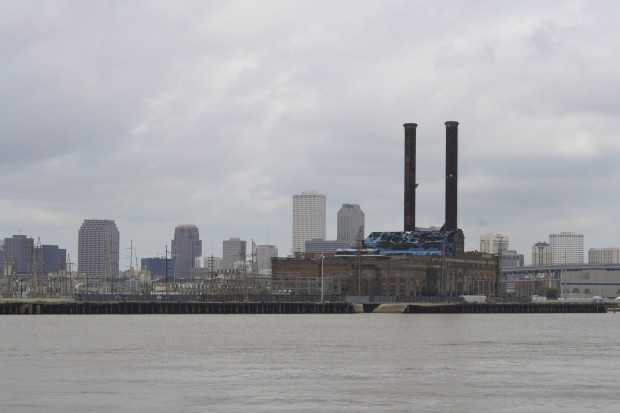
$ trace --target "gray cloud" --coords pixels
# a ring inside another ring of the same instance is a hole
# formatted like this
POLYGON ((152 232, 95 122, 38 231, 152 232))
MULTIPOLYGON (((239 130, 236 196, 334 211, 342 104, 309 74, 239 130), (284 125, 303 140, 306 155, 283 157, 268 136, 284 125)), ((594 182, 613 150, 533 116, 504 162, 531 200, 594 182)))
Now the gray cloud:
POLYGON ((402 196, 403 122, 418 122, 418 222, 423 225, 443 224, 444 121, 460 120, 460 218, 468 249, 477 249, 481 232, 505 232, 513 246, 528 256, 531 245, 556 231, 580 231, 586 236, 586 246, 619 246, 614 225, 618 199, 612 191, 620 175, 616 160, 620 144, 614 121, 618 115, 617 4, 607 1, 590 3, 542 2, 360 2, 213 1, 209 2, 0 2, 0 121, 2 128, 0 147, 0 237, 20 231, 76 251, 77 231, 84 218, 117 219, 124 245, 131 239, 145 255, 163 251, 178 223, 193 223, 199 226, 207 253, 221 254, 221 240, 234 236, 277 244, 284 255, 290 247, 292 194, 313 189, 328 195, 328 236, 335 237, 335 213, 343 202, 360 203, 366 214, 368 231, 402 228, 402 196))

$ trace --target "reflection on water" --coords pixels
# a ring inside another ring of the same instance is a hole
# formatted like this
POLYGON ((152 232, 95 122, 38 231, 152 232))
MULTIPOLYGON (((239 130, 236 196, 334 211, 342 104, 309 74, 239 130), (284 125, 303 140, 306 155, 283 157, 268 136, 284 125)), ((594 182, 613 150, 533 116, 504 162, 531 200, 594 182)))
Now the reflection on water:
POLYGON ((590 410, 616 412, 619 401, 620 338, 618 314, 444 315, 356 314, 348 315, 158 315, 110 316, 0 316, 0 412, 106 412, 115 411, 150 412, 190 411, 239 412, 311 412, 326 411, 343 412, 480 411, 484 412, 581 411, 590 410))

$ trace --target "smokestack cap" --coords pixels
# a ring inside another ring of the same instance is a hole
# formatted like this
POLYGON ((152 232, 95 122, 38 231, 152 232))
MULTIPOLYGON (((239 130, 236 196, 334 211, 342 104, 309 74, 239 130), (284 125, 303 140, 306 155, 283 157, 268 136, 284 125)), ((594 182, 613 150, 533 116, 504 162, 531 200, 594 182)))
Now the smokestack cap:
POLYGON ((418 127, 417 123, 406 123, 403 125, 405 128, 406 129, 414 129, 418 127))
POLYGON ((458 127, 459 123, 458 121, 446 121, 445 124, 446 127, 458 127))

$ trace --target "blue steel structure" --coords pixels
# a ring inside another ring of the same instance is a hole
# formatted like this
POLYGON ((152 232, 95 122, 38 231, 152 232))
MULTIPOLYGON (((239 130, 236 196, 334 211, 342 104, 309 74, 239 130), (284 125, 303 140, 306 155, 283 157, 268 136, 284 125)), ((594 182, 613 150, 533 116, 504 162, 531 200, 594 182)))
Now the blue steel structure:
POLYGON ((364 246, 368 254, 387 256, 403 255, 412 256, 440 256, 455 257, 458 251, 457 242, 457 235, 461 230, 418 230, 414 231, 396 232, 373 232, 364 240, 364 246))

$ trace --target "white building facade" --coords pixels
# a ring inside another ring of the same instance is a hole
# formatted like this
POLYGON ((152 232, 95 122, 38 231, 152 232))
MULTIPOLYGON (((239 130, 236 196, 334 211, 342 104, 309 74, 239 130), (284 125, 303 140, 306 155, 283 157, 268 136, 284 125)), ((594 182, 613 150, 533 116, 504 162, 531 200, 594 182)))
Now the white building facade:
POLYGON ((504 253, 508 250, 509 241, 509 237, 502 234, 487 233, 480 236, 480 252, 492 254, 499 254, 500 250, 500 245, 502 253, 504 253))
POLYGON ((588 252, 588 264, 620 264, 620 248, 591 248, 588 252))
POLYGON ((552 260, 552 265, 573 264, 584 264, 584 235, 571 232, 561 232, 561 233, 549 235, 549 244, 551 248, 552 260))
POLYGON ((293 195, 293 221, 292 250, 293 254, 305 252, 305 241, 317 239, 325 240, 326 234, 326 196, 313 191, 293 195))

